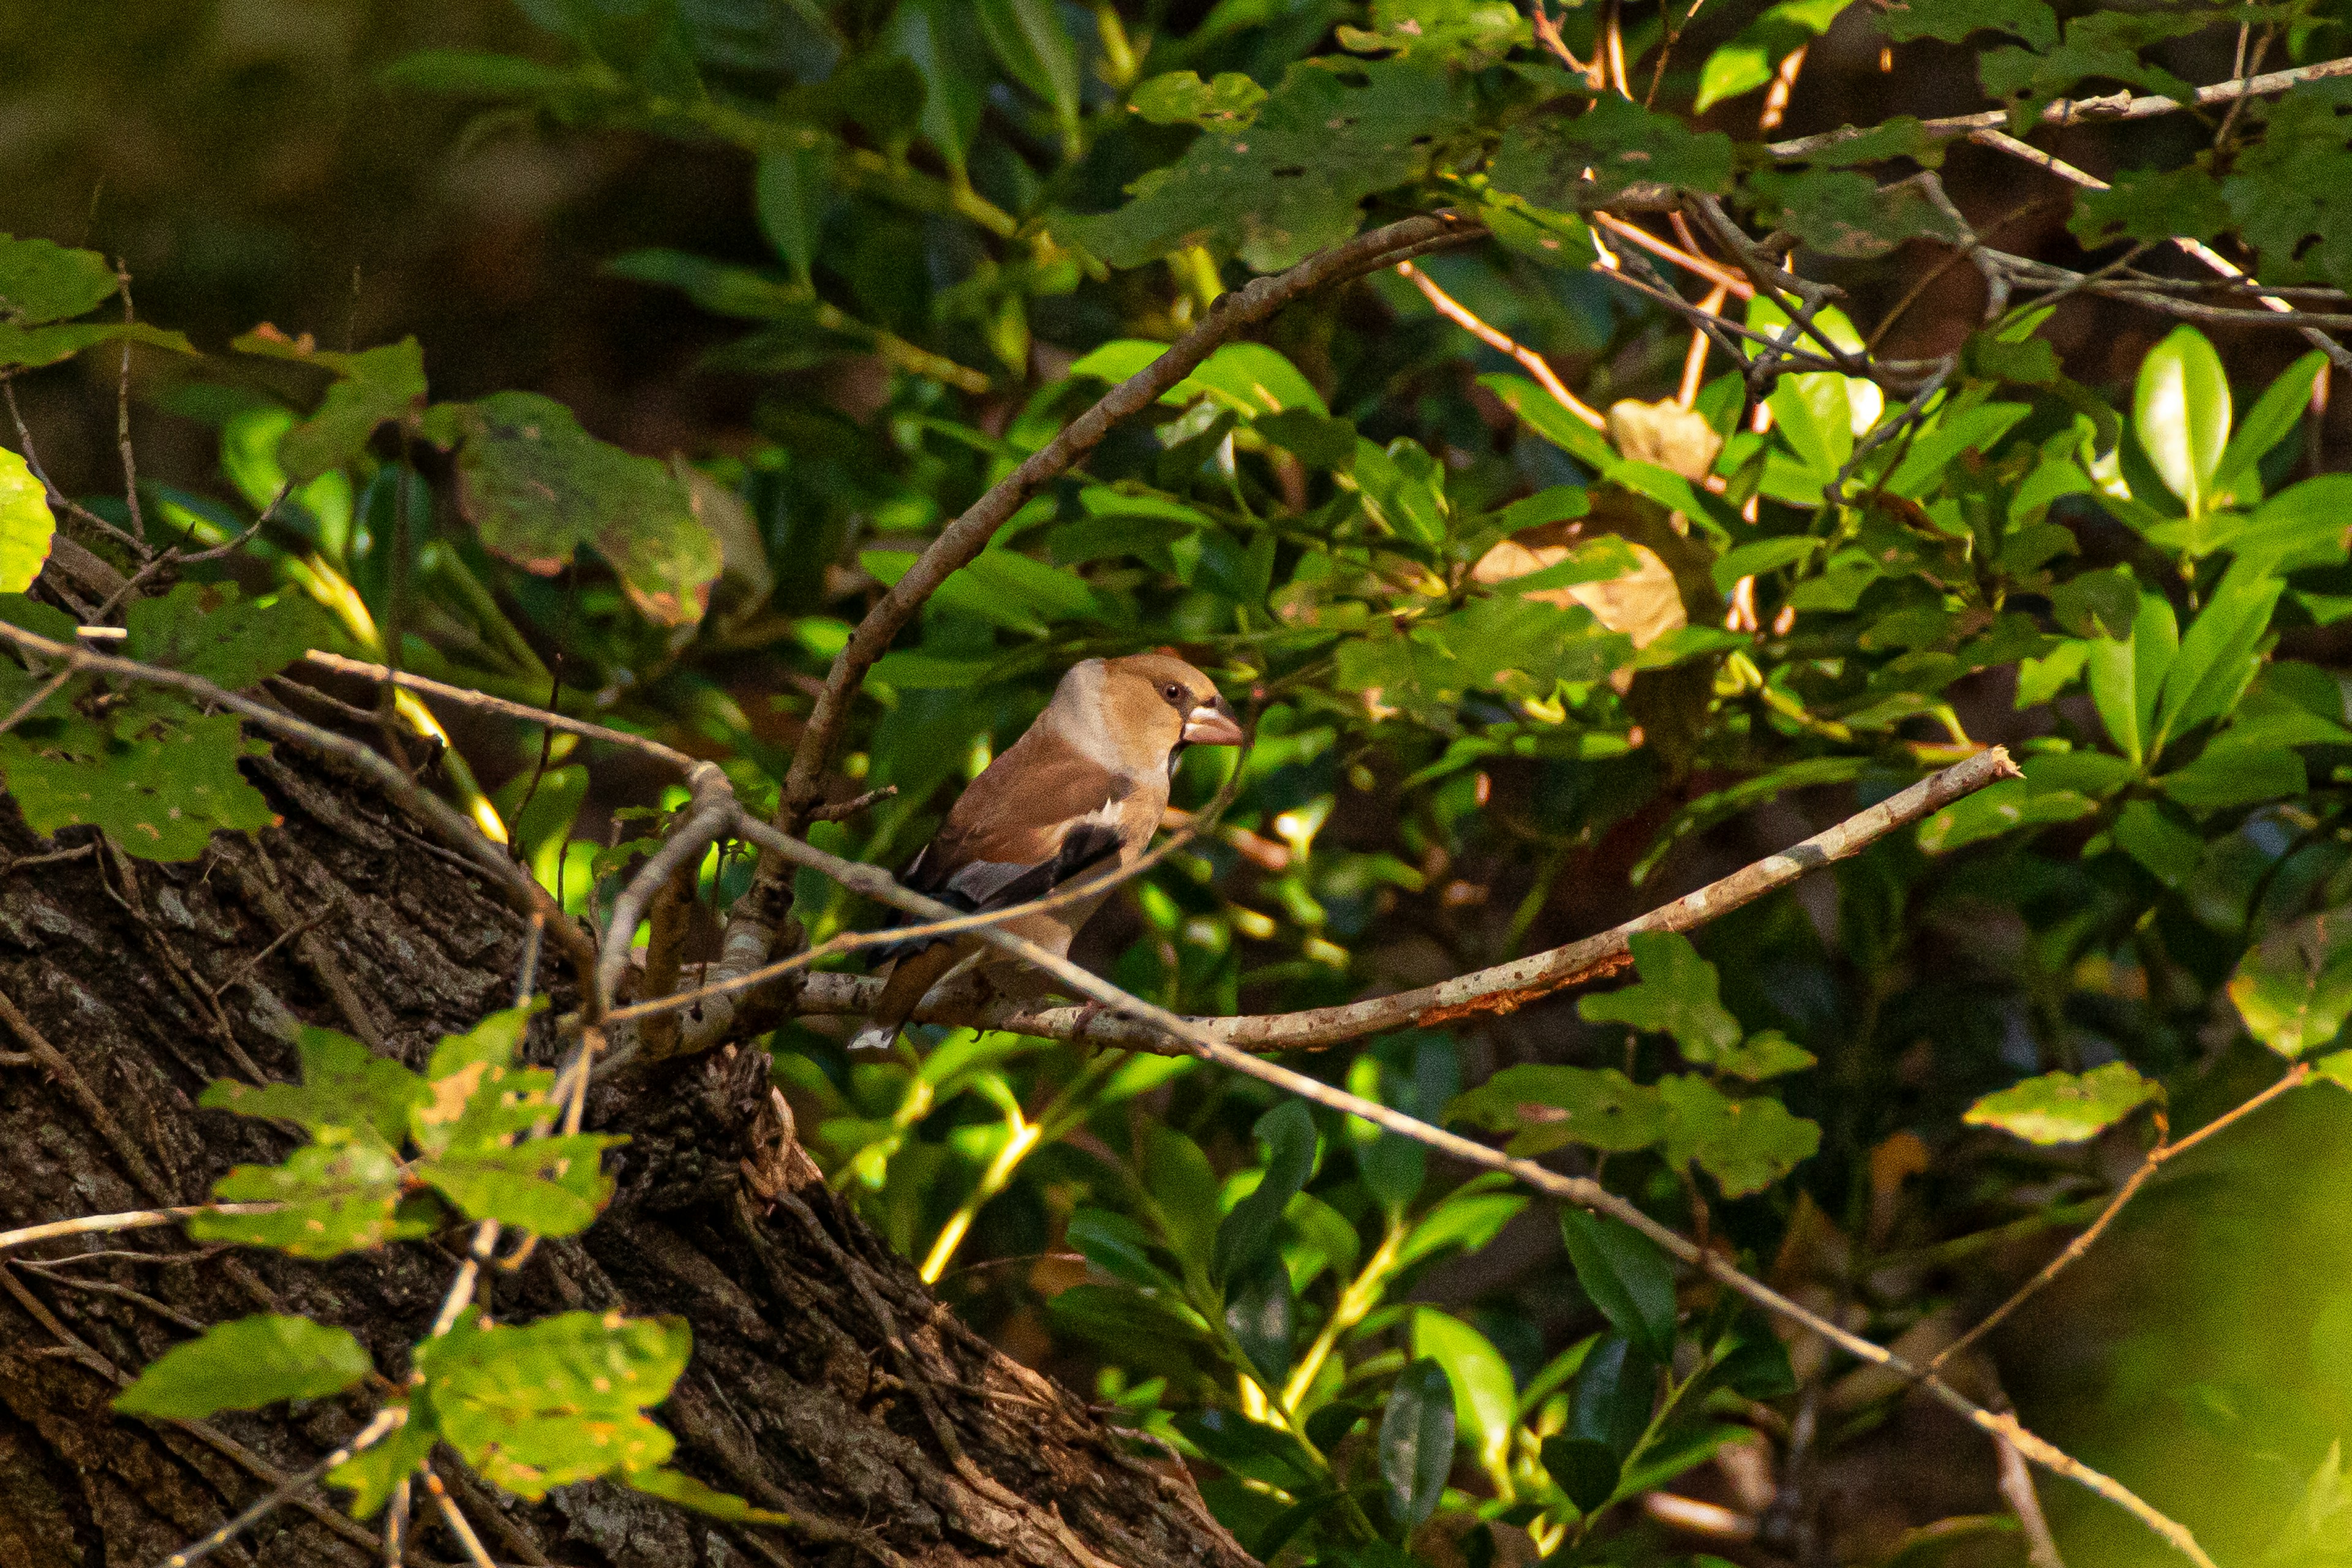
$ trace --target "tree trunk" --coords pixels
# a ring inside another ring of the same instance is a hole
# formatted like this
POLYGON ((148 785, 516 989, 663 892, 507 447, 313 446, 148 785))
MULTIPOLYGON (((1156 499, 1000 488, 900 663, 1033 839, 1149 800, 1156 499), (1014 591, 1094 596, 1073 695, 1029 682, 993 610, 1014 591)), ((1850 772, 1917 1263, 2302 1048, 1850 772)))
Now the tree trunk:
MULTIPOLYGON (((609 1156, 619 1187, 609 1212, 581 1238, 539 1246, 519 1273, 486 1273, 486 1304, 510 1321, 582 1307, 682 1315, 694 1329, 693 1364, 656 1415, 680 1439, 677 1466, 795 1521, 794 1528, 724 1525, 603 1483, 565 1489, 536 1506, 496 1499, 444 1448, 435 1467, 498 1562, 657 1568, 775 1563, 1246 1568, 1250 1559, 1208 1515, 1182 1468, 1107 1426, 1070 1392, 1004 1357, 957 1320, 818 1179, 769 1092, 765 1053, 745 1047, 596 1091, 591 1123, 633 1139, 609 1156)), ((382 798, 306 756, 283 752, 251 769, 283 820, 254 839, 222 835, 192 864, 138 863, 86 838, 52 850, 6 810, 0 845, 17 857, 0 881, 0 1226, 201 1201, 230 1164, 282 1159, 289 1140, 268 1124, 194 1106, 211 1079, 290 1077, 298 1022, 337 1027, 418 1068, 436 1038, 507 1003, 522 948, 519 920, 382 798)), ((466 1240, 457 1231, 318 1265, 260 1250, 199 1248, 165 1228, 47 1242, 0 1258, 0 1561, 16 1568, 133 1568, 160 1561, 321 1458, 369 1415, 367 1394, 185 1424, 114 1415, 108 1401, 144 1363, 206 1324, 259 1310, 295 1312, 350 1327, 394 1381, 432 1320, 466 1240)), ((227 1547, 217 1561, 275 1565, 378 1563, 377 1528, 341 1517, 339 1494, 317 1486, 227 1547)), ((456 1561, 459 1543, 420 1496, 409 1562, 456 1561)), ((530 1054, 549 1061, 556 1049, 542 1025, 530 1054)))

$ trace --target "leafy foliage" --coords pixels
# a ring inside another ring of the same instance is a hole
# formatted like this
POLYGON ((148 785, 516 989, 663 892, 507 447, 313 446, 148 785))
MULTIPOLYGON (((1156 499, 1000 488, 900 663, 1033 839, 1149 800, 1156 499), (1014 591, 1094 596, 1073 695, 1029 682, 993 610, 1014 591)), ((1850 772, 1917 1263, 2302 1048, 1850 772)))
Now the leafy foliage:
MULTIPOLYGON (((1820 877, 1821 904, 1773 898, 1692 933, 1635 935, 1632 982, 1516 1019, 1463 1017, 1312 1059, 1355 1092, 1557 1159, 1755 1269, 1829 1292, 1885 1340, 1976 1297, 1987 1241, 2101 1173, 2072 1147, 2232 1071, 2302 1059, 2343 1080, 2345 829, 2352 719, 2330 627, 2352 613, 2344 475, 2311 472, 2302 432, 2325 358, 2307 355, 2257 394, 2231 332, 2184 324, 2088 367, 2045 305, 1999 300, 1932 376, 1861 367, 1900 321, 1884 285, 1975 249, 1938 175, 1942 133, 1905 117, 1776 150, 1743 96, 1791 81, 1842 7, 1789 0, 1623 37, 1634 91, 1610 90, 1603 6, 1570 10, 1553 47, 1517 7, 1462 0, 1171 11, 909 0, 880 7, 805 5, 749 41, 709 7, 530 6, 551 37, 532 58, 441 51, 395 68, 395 86, 492 101, 483 135, 521 123, 730 144, 742 155, 743 255, 692 255, 657 234, 607 269, 737 324, 709 365, 758 387, 747 421, 693 462, 624 451, 540 392, 435 403, 413 340, 338 353, 271 331, 236 342, 305 394, 182 393, 218 424, 226 500, 150 482, 149 510, 194 545, 267 521, 238 560, 128 605, 126 654, 244 689, 332 638, 499 696, 562 703, 719 760, 747 801, 772 801, 815 686, 862 613, 944 525, 1228 294, 1385 216, 1446 206, 1494 239, 1293 310, 1216 353, 1021 510, 864 677, 840 764, 860 788, 898 792, 811 839, 875 864, 900 864, 1076 658, 1174 644, 1264 710, 1223 822, 1121 893, 1097 926, 1107 972, 1134 994, 1202 1015, 1302 1009, 1521 955, 1621 919, 1615 879, 1681 888, 2005 737, 2022 771, 1820 877), (1609 206, 1755 292, 1723 331, 1809 358, 1741 377, 1658 305, 1679 265, 1601 221, 1609 206), (1702 195, 1844 304, 1775 297, 1711 227, 1702 195), (1533 375, 1535 355, 1605 408, 1571 405, 1533 375)), ((1202 1468, 1212 1510, 1265 1559, 1484 1562, 1517 1529, 1549 1562, 1658 1562, 1625 1503, 1778 1426, 1754 1402, 1851 1400, 1812 1440, 1831 1452, 1883 1439, 1893 1396, 1831 1375, 1630 1229, 1565 1214, 1561 1253, 1523 1247, 1525 1196, 1446 1171, 1412 1142, 1196 1067, 970 1028, 869 1059, 795 1022, 769 1046, 828 1178, 972 1316, 1096 1358, 1098 1397, 1202 1468), (1460 1300, 1444 1266, 1488 1247, 1519 1248, 1509 1282, 1460 1300)), ((497 1014, 413 1069, 309 1029, 299 1084, 214 1087, 206 1104, 302 1130, 284 1160, 231 1173, 191 1234, 318 1258, 415 1239, 455 1218, 576 1235, 604 1202, 604 1136, 553 1133, 552 1074, 524 1063, 522 1014, 497 1014)), ((440 1441, 518 1496, 600 1476, 735 1521, 764 1517, 667 1466, 671 1440, 648 1416, 687 1361, 678 1325, 575 1315, 512 1325, 469 1314, 418 1350, 399 1428, 336 1473, 367 1513, 440 1441)), ((2344 87, 2312 80, 2191 135, 2135 140, 2113 188, 2068 198, 2084 244, 2198 240, 2253 261, 2263 282, 2346 281, 2344 87)), ((0 772, 37 831, 95 826, 135 854, 181 858, 269 819, 234 718, 78 675, 0 735, 0 772)), ((1867 17, 1890 44, 1962 43, 2020 134, 2059 96, 2182 91, 2186 39, 2245 20, 2300 62, 2335 22, 2179 8, 2060 14, 2039 0, 1914 0, 1867 17)), ((552 891, 601 921, 680 794, 606 824, 602 755, 530 735, 470 797, 552 891)), ((117 287, 93 253, 0 242, 0 368, 173 334, 85 320, 117 287)), ((29 584, 54 523, 31 471, 0 468, 0 588, 29 584)), ((812 941, 873 922, 870 908, 803 876, 792 911, 812 941)), ((220 1375, 238 1398, 321 1389, 282 1348, 220 1375)), ((2335 1459, 2273 1514, 2315 1537, 2341 1511, 2335 1459)), ((752 873, 731 847, 698 869, 695 897, 720 913, 752 873)), ((1195 752, 1178 770, 1179 803, 1203 804, 1226 763, 1195 752)), ((2185 297, 2134 256, 2135 305, 2185 297)), ((12 707, 54 672, 5 669, 12 707)))

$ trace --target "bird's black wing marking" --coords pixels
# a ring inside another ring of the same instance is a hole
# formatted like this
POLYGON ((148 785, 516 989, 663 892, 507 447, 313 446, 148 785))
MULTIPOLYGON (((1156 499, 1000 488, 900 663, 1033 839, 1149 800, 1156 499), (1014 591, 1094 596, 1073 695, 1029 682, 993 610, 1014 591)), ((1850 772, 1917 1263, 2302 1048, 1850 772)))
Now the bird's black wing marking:
MULTIPOLYGON (((1010 908, 1041 898, 1118 855, 1122 843, 1115 825, 1083 821, 1067 832, 1052 859, 1028 866, 1002 862, 975 862, 961 868, 940 887, 929 890, 931 896, 964 912, 983 912, 1010 908)), ((912 939, 873 950, 872 963, 906 957, 948 938, 912 939)), ((923 862, 920 856, 908 868, 908 885, 923 862)), ((912 917, 900 917, 900 923, 916 923, 912 917)))

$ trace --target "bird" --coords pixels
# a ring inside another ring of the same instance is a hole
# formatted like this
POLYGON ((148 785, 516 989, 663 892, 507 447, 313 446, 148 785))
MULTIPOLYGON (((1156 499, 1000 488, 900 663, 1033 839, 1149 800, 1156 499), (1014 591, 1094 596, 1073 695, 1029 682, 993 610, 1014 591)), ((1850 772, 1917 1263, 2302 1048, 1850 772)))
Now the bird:
MULTIPOLYGON (((1065 673, 1046 708, 1013 744, 993 759, 958 799, 935 835, 899 874, 903 885, 964 911, 984 912, 1034 901, 1084 878, 1130 865, 1143 853, 1167 809, 1174 768, 1186 745, 1239 745, 1244 734, 1232 708, 1203 672, 1170 652, 1082 660, 1065 673)), ((976 968, 1000 995, 1040 995, 1051 989, 1046 978, 971 934, 908 940, 877 951, 889 978, 850 1048, 889 1047, 924 996, 941 982, 976 968)), ((1107 895, 1108 889, 1003 923, 1003 929, 1066 957, 1072 938, 1107 895)))

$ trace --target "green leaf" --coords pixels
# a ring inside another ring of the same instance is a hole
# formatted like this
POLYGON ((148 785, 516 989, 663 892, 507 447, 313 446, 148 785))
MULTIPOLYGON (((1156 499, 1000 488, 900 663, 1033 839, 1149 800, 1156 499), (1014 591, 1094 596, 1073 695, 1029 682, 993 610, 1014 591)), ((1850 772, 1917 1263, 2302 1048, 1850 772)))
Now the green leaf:
POLYGON ((1125 1215, 1096 1208, 1079 1208, 1073 1213, 1065 1230, 1066 1242, 1083 1255, 1090 1264, 1117 1279, 1143 1289, 1157 1289, 1175 1297, 1181 1294, 1181 1286, 1153 1260, 1150 1237, 1139 1223, 1125 1215))
POLYGON ((121 1413, 185 1420, 204 1419, 224 1409, 250 1410, 285 1400, 320 1398, 340 1393, 367 1377, 375 1368, 367 1352, 348 1331, 292 1315, 257 1314, 213 1325, 196 1339, 174 1346, 147 1366, 111 1403, 121 1413))
POLYGON ((1665 1142, 1665 1158, 1675 1165, 1694 1163, 1715 1178, 1727 1198, 1761 1191, 1819 1150, 1820 1126, 1790 1113, 1779 1100, 1765 1096, 1732 1100, 1700 1077, 1670 1074, 1655 1086, 1670 1119, 1665 1142))
POLYGON ((1222 1234, 1217 1179, 1200 1146, 1176 1129, 1153 1124, 1145 1133, 1141 1169, 1144 1188, 1171 1250, 1187 1265, 1208 1270, 1217 1237, 1222 1234))
POLYGON ((1761 1081, 1811 1068, 1818 1058, 1775 1029, 1757 1032, 1734 1048, 1721 1054, 1713 1064, 1717 1069, 1750 1081, 1761 1081))
POLYGON ((427 49, 410 53, 383 68, 378 79, 389 88, 457 97, 489 98, 532 98, 578 84, 572 72, 522 58, 492 52, 460 49, 427 49))
POLYGON ((2242 237, 2261 252, 2259 275, 2276 283, 2322 280, 2340 285, 2352 280, 2352 205, 2345 197, 2352 188, 2352 147, 2347 147, 2342 118, 2352 102, 2352 90, 2337 80, 2305 82, 2273 104, 2251 100, 2247 120, 2261 130, 2235 153, 2222 192, 2242 237))
POLYGON ((2100 637, 2092 641, 2086 665, 2095 707, 2116 748, 2136 763, 2145 760, 2157 700, 2179 643, 2177 622, 2170 604, 2160 595, 2142 590, 2128 643, 2100 637))
POLYGON ((1290 1373, 1297 1306, 1290 1273, 1279 1255, 1269 1250, 1226 1282, 1223 1323, 1263 1389, 1279 1392, 1290 1373))
POLYGON ((438 1192, 469 1220, 495 1219, 512 1228, 553 1237, 574 1235, 589 1227, 611 1196, 613 1181, 600 1171, 601 1151, 627 1141, 623 1137, 597 1133, 530 1138, 511 1147, 481 1147, 458 1151, 418 1163, 415 1174, 438 1192))
POLYGON ((1751 540, 1717 557, 1709 573, 1719 592, 1729 594, 1742 577, 1764 574, 1804 560, 1822 547, 1822 540, 1802 536, 1784 536, 1751 540))
POLYGON ((2259 668, 2259 648, 2284 584, 2261 571, 2258 563, 2235 562, 2184 635, 2164 677, 2148 747, 2151 756, 2160 752, 2167 740, 2180 735, 2232 710, 2259 668))
POLYGON ((2128 170, 2116 173, 2110 189, 2080 191, 2068 227, 2087 247, 2098 247, 2120 238, 2163 244, 2177 236, 2209 240, 2231 226, 2232 221, 2221 184, 2205 170, 2192 165, 2171 170, 2128 170))
POLYGON ((811 288, 812 271, 829 195, 827 159, 819 149, 797 145, 768 151, 761 157, 754 174, 754 208, 761 230, 779 257, 786 261, 796 282, 803 289, 811 288))
POLYGON ((82 323, 30 328, 0 321, 0 370, 39 368, 58 363, 98 344, 119 342, 137 342, 192 355, 197 352, 182 332, 156 328, 142 322, 82 323))
POLYGON ((2205 843, 2196 833, 2174 821, 2156 802, 2143 799, 2126 803, 2112 831, 2115 843, 2168 889, 2179 889, 2201 862, 2205 843))
POLYGON ((372 1518, 388 1504, 400 1481, 412 1476, 429 1458, 439 1436, 421 1401, 407 1401, 408 1416, 403 1424, 374 1445, 329 1471, 327 1480, 353 1493, 351 1507, 355 1518, 372 1518))
POLYGON ((1622 1470, 1621 1458, 1608 1444, 1595 1438, 1561 1434, 1544 1438, 1540 1449, 1541 1462, 1547 1473, 1581 1513, 1590 1514, 1607 1503, 1617 1489, 1622 1470))
POLYGON ((0 307, 16 324, 33 326, 82 315, 117 292, 118 280, 114 270, 97 251, 67 248, 43 238, 18 238, 0 233, 0 307))
POLYGON ((2139 607, 2139 588, 2128 567, 2119 565, 2105 571, 2085 571, 2050 590, 2053 616, 2060 625, 2078 637, 2104 637, 2119 641, 2127 638, 2139 607))
POLYGON ((561 573, 582 545, 593 546, 613 566, 632 604, 647 619, 665 626, 688 626, 699 621, 722 563, 718 542, 695 515, 689 492, 665 463, 623 451, 588 436, 564 406, 534 393, 499 393, 463 406, 457 419, 466 435, 457 459, 458 503, 488 550, 527 571, 542 577, 561 573))
POLYGON ((284 434, 277 453, 288 479, 299 486, 323 473, 344 467, 362 452, 376 427, 388 421, 403 421, 422 411, 427 392, 421 349, 414 338, 354 353, 315 351, 307 336, 298 342, 266 330, 236 338, 231 346, 240 351, 333 370, 337 377, 314 414, 284 434))
POLYGON ((2274 575, 2312 567, 2343 564, 2347 555, 2347 536, 2352 536, 2352 474, 2322 474, 2288 487, 2268 500, 2223 542, 2242 564, 2274 575))
POLYGON ((1073 157, 1079 149, 1078 130, 1081 112, 1077 56, 1074 42, 1064 27, 1055 0, 971 0, 988 46, 1009 74, 1025 89, 1049 105, 1073 157))
POLYGON ((789 1527, 794 1522, 788 1515, 753 1506, 745 1499, 716 1489, 683 1472, 667 1468, 623 1470, 620 1480, 632 1489, 724 1521, 789 1527))
POLYGON ((1562 1235, 1580 1285, 1612 1325, 1654 1358, 1664 1362, 1673 1354, 1677 1317, 1673 1265, 1649 1238, 1622 1221, 1570 1205, 1561 1211, 1562 1235))
POLYGON ((1673 1034, 1686 1059, 1697 1066, 1710 1066, 1739 1043, 1743 1032, 1738 1021, 1720 1005, 1718 972, 1698 955, 1687 938, 1675 932, 1637 932, 1628 940, 1641 980, 1635 984, 1579 1000, 1579 1016, 1591 1023, 1620 1023, 1643 1031, 1673 1034))
POLYGON ((1964 238, 1961 228, 1928 194, 1928 189, 1916 176, 1883 184, 1867 174, 1845 169, 1819 169, 1756 179, 1759 194, 1777 205, 1779 224, 1823 255, 1852 258, 1881 258, 1909 239, 1926 237, 1949 244, 1964 238))
POLYGON ((1477 384, 1490 392, 1542 437, 1571 454, 1597 473, 1605 473, 1621 459, 1602 433, 1577 418, 1537 384, 1522 376, 1494 373, 1478 376, 1477 384))
POLYGON ((1604 1336, 1585 1358, 1572 1391, 1569 1435, 1598 1444, 1621 1461, 1633 1453, 1651 1419, 1656 1395, 1658 1364, 1620 1333, 1604 1336))
POLYGON ((1503 1068, 1482 1085, 1455 1099, 1446 1109, 1446 1120, 1520 1133, 1508 1147, 1513 1154, 1529 1154, 1576 1142, 1611 1153, 1645 1148, 1665 1136, 1669 1115, 1655 1089, 1633 1083, 1614 1068, 1591 1069, 1546 1064, 1528 1064, 1503 1068))
POLYGON ((1255 120, 1256 109, 1268 97, 1265 89, 1246 75, 1237 72, 1220 73, 1211 82, 1203 82, 1195 71, 1181 70, 1156 76, 1140 84, 1130 96, 1129 109, 1151 123, 1164 125, 1188 123, 1212 130, 1243 131, 1255 120))
POLYGON ((332 1030, 305 1026, 296 1035, 302 1079, 299 1084, 276 1083, 257 1087, 235 1080, 216 1080, 205 1089, 197 1103, 206 1109, 223 1109, 246 1116, 271 1118, 294 1122, 317 1139, 334 1129, 372 1131, 388 1149, 396 1149, 405 1137, 411 1110, 423 1103, 429 1090, 425 1080, 391 1058, 375 1055, 364 1044, 332 1030))
POLYGON ((1405 1531, 1416 1529, 1434 1512, 1453 1465, 1456 1435, 1456 1415, 1452 1384, 1444 1369, 1434 1358, 1422 1358, 1410 1363, 1391 1390, 1380 1424, 1377 1452, 1380 1473, 1388 1488, 1389 1514, 1405 1531))
POLYGON ((968 36, 975 27, 972 13, 958 0, 900 0, 877 42, 913 65, 925 84, 919 123, 923 134, 952 170, 961 173, 983 111, 982 84, 971 68, 977 61, 979 39, 968 36))
POLYGON ((129 854, 152 860, 188 860, 201 856, 215 829, 259 830, 276 818, 267 801, 236 770, 239 757, 267 753, 267 743, 244 740, 235 714, 193 717, 150 738, 105 742, 85 728, 52 740, 26 734, 29 724, 0 736, 0 772, 28 824, 45 836, 68 826, 96 826, 129 854))
POLYGON ((2303 356, 2271 383, 2240 423, 2224 451, 2215 479, 2216 493, 2225 496, 2232 494, 2252 477, 2259 461, 2295 429, 2309 406, 2313 392, 2328 363, 2326 354, 2315 349, 2303 356))
POLYGON ((522 1326, 495 1325, 468 1315, 446 1335, 425 1341, 415 1352, 415 1363, 444 1438, 486 1481, 534 1501, 551 1489, 621 1471, 652 1471, 668 1459, 675 1441, 643 1412, 666 1398, 688 1363, 692 1337, 683 1318, 626 1319, 618 1314, 578 1311, 522 1326))
POLYGON ((1115 267, 1132 268, 1198 243, 1237 255, 1256 271, 1276 271, 1352 235, 1365 197, 1417 178, 1429 167, 1433 142, 1457 125, 1465 105, 1465 85, 1445 69, 1404 60, 1374 60, 1329 67, 1310 61, 1292 65, 1245 132, 1206 132, 1171 165, 1149 173, 1129 188, 1133 199, 1115 212, 1088 216, 1057 216, 1053 228, 1115 267))
POLYGON ((2059 38, 2056 13, 2042 0, 1913 0, 1905 6, 1878 13, 1874 18, 1880 30, 1893 42, 1906 42, 1924 37, 1958 44, 1981 28, 2004 31, 2022 38, 2038 51, 2056 47, 2059 38))
POLYGON ((198 1213, 184 1223, 191 1238, 270 1247, 304 1258, 322 1258, 432 1233, 439 1217, 427 1212, 403 1212, 403 1173, 395 1156, 382 1145, 336 1137, 298 1148, 280 1166, 236 1166, 215 1184, 213 1196, 225 1204, 278 1203, 286 1205, 275 1212, 256 1214, 198 1213))
POLYGON ((2082 1075, 2055 1070, 1979 1099, 1962 1118, 1969 1125, 1997 1127, 2032 1143, 2045 1146, 2084 1142, 2119 1121, 2142 1104, 2161 1098, 2161 1089, 2127 1063, 2117 1060, 2082 1075))
POLYGON ((57 526, 47 503, 45 486, 31 472, 25 458, 14 451, 0 447, 0 594, 26 593, 47 561, 57 526))
POLYGON ((2228 993, 2251 1034, 2266 1047, 2292 1059, 2333 1043, 2352 1014, 2352 919, 2339 909, 2308 916, 2281 930, 2244 955, 2228 984, 2228 993))
POLYGON ((1397 1252, 1397 1265, 1402 1268, 1454 1247, 1472 1253, 1488 1244, 1510 1220, 1525 1210, 1529 1200, 1519 1194, 1457 1192, 1438 1204, 1413 1225, 1397 1252))
POLYGON ((312 601, 289 591, 259 603, 241 602, 236 585, 182 583, 162 596, 133 600, 126 614, 125 652, 134 659, 195 675, 230 690, 242 690, 285 668, 310 648, 328 646, 338 639, 333 625, 312 601))
POLYGON ((1370 31, 1341 24, 1336 33, 1342 47, 1354 51, 1391 50, 1473 70, 1489 66, 1531 37, 1531 28, 1508 0, 1374 0, 1370 31))
POLYGON ((1588 111, 1521 123, 1506 132, 1487 171, 1494 188, 1547 208, 1583 211, 1604 205, 1635 184, 1662 184, 1685 190, 1718 194, 1729 188, 1733 163, 1730 139, 1719 132, 1694 132, 1679 119, 1652 111, 1627 99, 1607 94, 1594 100, 1588 111))
POLYGON ((2195 517, 2207 510, 2216 497, 2214 484, 2229 438, 2232 405, 2225 371, 2209 340, 2191 325, 2178 326, 2147 353, 2139 372, 2133 405, 2134 430, 2150 463, 2164 484, 2195 517))
POLYGON ((1472 1440, 1483 1467, 1496 1471, 1507 1458, 1517 1419, 1516 1389, 1508 1365, 1488 1340, 1475 1328, 1442 1311, 1425 1307, 1414 1310, 1411 1325, 1411 1352, 1415 1359, 1433 1359, 1444 1369, 1453 1391, 1457 1428, 1472 1440))
POLYGON ((1209 1272, 1212 1280, 1221 1284, 1251 1271, 1273 1250, 1286 1207, 1305 1184, 1313 1169, 1318 1139, 1312 1117, 1303 1102, 1288 1099, 1257 1121, 1254 1134, 1266 1152, 1265 1173, 1259 1185, 1234 1205, 1217 1229, 1211 1253, 1209 1272))
POLYGON ((2266 801, 2303 795, 2308 787, 2303 759, 2294 752, 2274 747, 2231 745, 2227 733, 2203 750, 2195 762, 2165 776, 2159 783, 2168 799, 2194 813, 2226 811, 2266 801))

